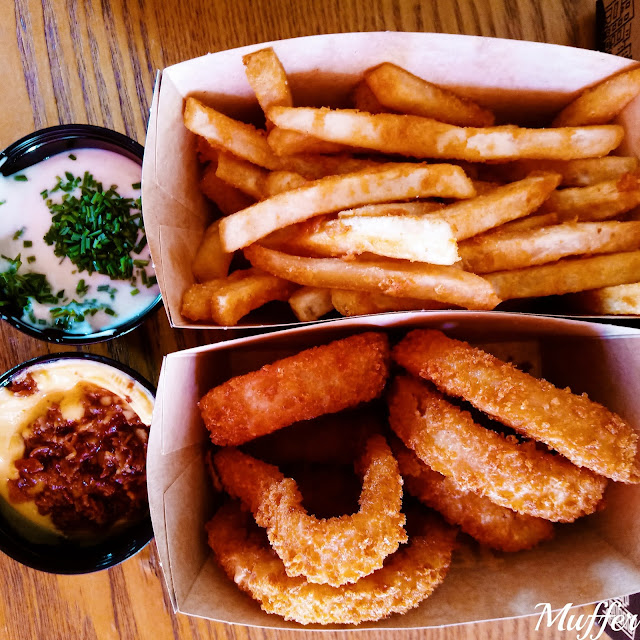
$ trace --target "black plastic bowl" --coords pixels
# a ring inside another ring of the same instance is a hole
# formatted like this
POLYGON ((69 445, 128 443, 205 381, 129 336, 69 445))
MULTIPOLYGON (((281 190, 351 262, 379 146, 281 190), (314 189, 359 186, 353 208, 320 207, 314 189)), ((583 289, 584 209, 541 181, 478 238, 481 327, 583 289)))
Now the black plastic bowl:
MULTIPOLYGON (((151 520, 148 513, 139 520, 117 533, 102 540, 94 545, 76 543, 61 538, 59 542, 51 543, 36 543, 26 539, 18 532, 4 514, 0 511, 0 550, 22 564, 41 571, 58 574, 78 574, 89 573, 115 566, 140 551, 153 537, 151 520)), ((65 359, 88 359, 116 368, 137 381, 154 396, 156 391, 153 385, 135 371, 111 359, 99 355, 84 353, 60 353, 60 354, 41 356, 27 361, 11 369, 0 376, 0 387, 4 387, 16 376, 33 365, 65 359)))
MULTIPOLYGON (((144 149, 139 143, 116 131, 91 125, 72 124, 55 126, 37 131, 22 138, 0 152, 0 174, 8 176, 21 171, 50 157, 66 151, 85 148, 99 148, 117 153, 142 165, 144 149)), ((19 330, 35 338, 54 343, 74 345, 88 344, 109 340, 123 335, 138 327, 149 315, 159 308, 162 301, 160 293, 153 302, 129 320, 106 329, 87 334, 73 334, 60 329, 48 327, 38 328, 21 320, 21 310, 0 308, 0 317, 19 330)))

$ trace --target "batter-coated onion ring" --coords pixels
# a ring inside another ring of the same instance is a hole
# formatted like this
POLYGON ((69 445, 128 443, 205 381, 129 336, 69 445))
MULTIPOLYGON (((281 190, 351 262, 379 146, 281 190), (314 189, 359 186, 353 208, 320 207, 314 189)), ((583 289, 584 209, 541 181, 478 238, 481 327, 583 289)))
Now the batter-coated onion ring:
POLYGON ((228 504, 219 510, 207 526, 209 544, 227 576, 241 589, 259 601, 263 610, 303 624, 354 624, 382 619, 394 613, 404 613, 425 600, 443 580, 448 570, 455 539, 455 531, 440 521, 433 519, 421 519, 409 543, 388 558, 382 568, 352 584, 335 587, 310 583, 301 577, 288 577, 282 562, 241 510, 237 504, 228 504))
POLYGON ((397 463, 383 436, 374 435, 367 442, 364 454, 357 464, 363 475, 363 486, 359 501, 360 509, 355 514, 325 519, 319 519, 308 514, 302 503, 302 497, 294 480, 283 477, 276 467, 259 461, 234 449, 223 449, 215 455, 215 463, 223 486, 230 495, 240 499, 252 512, 258 524, 266 529, 270 543, 283 562, 288 576, 305 576, 309 582, 338 586, 356 581, 381 567, 386 557, 397 550, 399 545, 406 541, 405 516, 401 511, 402 501, 402 481, 397 463))
POLYGON ((579 468, 564 458, 538 449, 533 442, 517 443, 514 437, 509 438, 476 424, 470 414, 451 404, 437 391, 415 378, 399 377, 394 382, 388 398, 390 413, 390 425, 403 442, 432 469, 453 478, 461 488, 480 493, 500 505, 521 513, 556 521, 570 522, 597 509, 608 480, 585 468, 579 468))
POLYGON ((412 374, 431 381, 445 394, 460 397, 507 426, 556 450, 577 465, 622 482, 640 482, 640 468, 638 460, 638 435, 634 429, 617 415, 585 396, 573 394, 569 389, 560 389, 548 382, 534 377, 465 342, 449 338, 438 330, 413 330, 393 350, 393 358, 412 374))
POLYGON ((393 447, 407 491, 428 506, 440 512, 448 523, 460 526, 461 530, 480 542, 492 548, 507 552, 513 552, 528 549, 553 536, 553 525, 550 521, 518 513, 496 504, 484 496, 460 488, 453 479, 436 472, 417 457, 415 453, 396 440, 393 447))

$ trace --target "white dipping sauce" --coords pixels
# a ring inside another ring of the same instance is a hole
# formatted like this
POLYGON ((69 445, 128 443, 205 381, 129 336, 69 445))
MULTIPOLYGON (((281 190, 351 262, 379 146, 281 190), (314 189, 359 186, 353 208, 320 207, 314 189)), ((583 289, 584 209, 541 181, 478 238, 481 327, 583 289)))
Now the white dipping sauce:
MULTIPOLYGON (((117 153, 101 149, 86 148, 61 153, 10 176, 0 176, 0 254, 14 260, 20 253, 22 264, 18 274, 33 273, 45 274, 53 295, 64 290, 64 297, 56 304, 41 304, 32 299, 31 307, 25 310, 22 321, 41 329, 54 323, 50 310, 57 306, 65 306, 75 300, 81 304, 78 310, 89 301, 96 301, 94 306, 107 305, 113 313, 101 309, 93 315, 86 314, 83 322, 75 322, 70 329, 64 329, 66 333, 87 334, 117 326, 132 318, 152 304, 159 294, 148 244, 137 254, 131 254, 134 260, 149 261, 146 266, 134 267, 133 276, 135 284, 130 280, 116 280, 104 274, 83 272, 67 257, 59 257, 54 254, 54 245, 47 245, 43 239, 52 224, 52 215, 41 193, 55 188, 59 178, 66 182, 65 172, 81 178, 87 170, 97 182, 101 182, 105 191, 113 184, 121 197, 136 199, 142 194, 140 188, 134 188, 141 180, 141 168, 139 164, 117 153), (81 297, 76 288, 82 279, 89 288, 81 297), (146 272, 146 279, 153 284, 149 287, 143 282, 141 271, 146 272), (27 178, 16 180, 16 175, 27 178)), ((61 202, 64 191, 57 191, 47 196, 55 204, 61 202)), ((0 258, 0 271, 6 271, 10 263, 0 258)), ((80 197, 79 187, 71 194, 80 197)), ((143 237, 141 229, 138 233, 138 242, 143 237)))

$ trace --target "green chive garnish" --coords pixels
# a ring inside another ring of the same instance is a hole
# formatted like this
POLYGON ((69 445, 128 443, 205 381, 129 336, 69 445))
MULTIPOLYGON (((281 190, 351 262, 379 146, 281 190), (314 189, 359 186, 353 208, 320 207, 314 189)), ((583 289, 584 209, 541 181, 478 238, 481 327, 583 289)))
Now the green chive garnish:
POLYGON ((60 202, 46 201, 52 216, 52 224, 44 238, 46 243, 54 246, 55 255, 68 258, 77 266, 79 271, 97 272, 119 280, 130 280, 133 274, 134 262, 130 254, 139 254, 146 244, 138 200, 120 197, 114 184, 107 191, 88 171, 81 177, 75 177, 69 172, 65 172, 65 179, 58 178, 58 182, 50 192, 61 191, 65 194, 60 202), (79 187, 80 195, 74 194, 79 187))

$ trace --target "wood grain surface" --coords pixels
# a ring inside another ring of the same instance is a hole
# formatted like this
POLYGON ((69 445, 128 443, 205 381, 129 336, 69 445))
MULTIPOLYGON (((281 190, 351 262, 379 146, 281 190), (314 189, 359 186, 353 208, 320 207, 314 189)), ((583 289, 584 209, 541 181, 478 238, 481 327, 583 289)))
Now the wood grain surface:
MULTIPOLYGON (((88 123, 116 129, 143 143, 156 70, 197 55, 258 42, 321 33, 383 30, 448 32, 533 40, 591 48, 594 43, 595 0, 147 0, 0 0, 0 149, 37 128, 66 123, 88 123)), ((116 568, 87 576, 54 576, 30 570, 0 555, 0 639, 147 639, 151 640, 223 638, 280 640, 299 638, 300 634, 227 626, 171 613, 154 547, 151 543, 140 553, 116 568)), ((172 331, 162 309, 137 330, 117 340, 80 349, 106 355, 128 364, 156 383, 163 353, 232 337, 232 332, 172 331)), ((536 630, 536 617, 414 632, 370 632, 326 633, 325 638, 356 638, 364 640, 519 639, 576 638, 577 632, 543 628, 536 630)), ((34 340, 1 322, 0 372, 38 354, 69 350, 34 340)), ((590 612, 587 606, 576 613, 590 612)))

